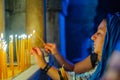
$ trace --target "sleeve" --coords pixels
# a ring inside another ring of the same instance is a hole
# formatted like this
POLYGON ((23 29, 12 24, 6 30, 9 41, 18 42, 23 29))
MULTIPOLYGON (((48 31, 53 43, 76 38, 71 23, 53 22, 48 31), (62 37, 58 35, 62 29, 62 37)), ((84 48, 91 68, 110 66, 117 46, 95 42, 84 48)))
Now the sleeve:
POLYGON ((68 72, 69 78, 69 80, 75 80, 75 72, 68 72))

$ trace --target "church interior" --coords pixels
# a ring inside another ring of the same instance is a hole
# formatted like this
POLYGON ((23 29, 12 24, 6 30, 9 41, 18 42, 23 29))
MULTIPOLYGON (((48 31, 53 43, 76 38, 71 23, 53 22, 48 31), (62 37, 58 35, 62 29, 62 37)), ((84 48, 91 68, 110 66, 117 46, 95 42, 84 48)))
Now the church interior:
POLYGON ((40 69, 36 63, 36 61, 34 57, 31 53, 31 49, 34 47, 39 47, 43 52, 46 61, 55 66, 59 68, 61 67, 53 55, 48 55, 44 50, 44 44, 49 43, 55 43, 58 49, 62 56, 74 64, 78 62, 83 60, 92 53, 93 47, 91 47, 93 44, 93 40, 92 42, 91 37, 96 30, 97 30, 96 26, 98 26, 97 22, 101 22, 97 19, 102 19, 108 12, 113 13, 118 11, 119 12, 120 11, 120 7, 119 7, 120 1, 118 2, 113 1, 115 4, 111 4, 112 0, 111 0, 110 4, 108 8, 104 9, 106 7, 107 1, 109 4, 109 1, 105 0, 0 0, 0 80, 51 80, 51 79, 48 75, 40 73, 40 69), (102 16, 102 10, 100 13, 100 9, 104 10, 104 14, 102 16), (101 6, 102 4, 105 5, 105 7, 101 6), (119 4, 115 5, 117 3, 119 3, 119 4), (97 16, 101 14, 101 16, 97 16), (113 8, 110 7, 113 6, 113 8))

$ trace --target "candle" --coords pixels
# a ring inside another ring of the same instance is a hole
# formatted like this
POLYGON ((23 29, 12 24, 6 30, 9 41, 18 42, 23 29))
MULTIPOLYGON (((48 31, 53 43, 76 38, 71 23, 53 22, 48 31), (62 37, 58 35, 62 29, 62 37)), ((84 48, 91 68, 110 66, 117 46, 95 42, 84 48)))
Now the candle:
POLYGON ((28 46, 28 68, 30 65, 30 58, 31 60, 30 51, 32 47, 31 44, 31 38, 32 34, 31 34, 29 35, 28 36, 28 41, 27 39, 28 44, 27 42, 28 46))
POLYGON ((22 55, 23 59, 23 71, 25 68, 25 34, 23 37, 23 57, 22 55))
POLYGON ((15 44, 16 50, 17 62, 17 66, 19 70, 19 63, 20 65, 19 61, 19 57, 18 46, 18 37, 19 36, 15 35, 15 44))
POLYGON ((14 60, 13 47, 13 35, 10 35, 9 48, 9 53, 10 63, 10 67, 12 71, 12 76, 14 76, 14 60))
POLYGON ((26 64, 24 64, 25 58, 24 51, 25 53, 24 48, 24 39, 22 34, 21 39, 21 71, 25 70, 24 69, 24 65, 26 64))
POLYGON ((4 44, 3 49, 3 53, 2 51, 3 55, 3 59, 2 57, 3 61, 3 75, 4 77, 2 78, 7 79, 8 78, 7 67, 7 59, 6 52, 7 44, 4 44))
POLYGON ((42 38, 41 40, 41 38, 35 30, 34 29, 33 34, 37 35, 36 36, 42 43, 44 46, 45 42, 43 40, 42 38))
POLYGON ((27 35, 24 35, 23 39, 24 41, 24 69, 28 68, 27 67, 27 61, 28 63, 27 54, 27 44, 26 46, 27 42, 27 35))
POLYGON ((0 38, 0 80, 2 77, 2 61, 1 57, 2 59, 2 53, 1 55, 2 51, 2 49, 1 45, 2 47, 1 42, 1 36, 0 38))
POLYGON ((67 74, 66 73, 64 69, 64 64, 63 64, 61 69, 60 70, 64 80, 68 80, 67 74))
POLYGON ((24 60, 25 64, 25 68, 29 67, 27 66, 28 64, 28 54, 27 47, 28 49, 27 40, 27 36, 25 34, 24 41, 24 47, 25 53, 24 51, 25 58, 25 62, 24 60))
POLYGON ((7 63, 6 58, 7 60, 6 55, 6 53, 5 53, 7 46, 5 40, 4 42, 3 32, 0 36, 0 60, 1 58, 0 63, 0 79, 2 79, 2 80, 6 78, 7 78, 7 63))
POLYGON ((7 60, 6 55, 6 50, 7 46, 6 43, 3 38, 1 39, 0 40, 0 60, 1 58, 0 65, 0 79, 2 79, 2 80, 7 78, 7 62, 6 58, 7 60))
MULTIPOLYGON (((3 64, 2 57, 2 50, 0 46, 0 79, 2 79, 2 62, 3 64)), ((0 44, 1 44, 1 43, 0 42, 0 44)))
POLYGON ((3 54, 3 50, 1 48, 1 56, 2 62, 1 60, 1 65, 2 73, 1 71, 2 75, 2 80, 4 79, 4 74, 3 76, 4 70, 4 63, 3 54))
POLYGON ((31 38, 32 34, 30 35, 28 35, 28 41, 27 39, 28 44, 27 42, 28 46, 28 50, 29 54, 31 49, 32 48, 31 43, 31 38))
POLYGON ((22 39, 20 35, 20 71, 22 71, 22 65, 23 67, 22 62, 23 62, 22 59, 22 39))
POLYGON ((24 47, 25 53, 24 51, 25 58, 25 62, 24 60, 25 66, 25 70, 27 67, 27 44, 26 46, 27 42, 26 36, 25 34, 24 43, 24 47))
POLYGON ((18 62, 19 67, 18 65, 20 72, 21 70, 21 36, 18 36, 18 51, 19 63, 18 62))

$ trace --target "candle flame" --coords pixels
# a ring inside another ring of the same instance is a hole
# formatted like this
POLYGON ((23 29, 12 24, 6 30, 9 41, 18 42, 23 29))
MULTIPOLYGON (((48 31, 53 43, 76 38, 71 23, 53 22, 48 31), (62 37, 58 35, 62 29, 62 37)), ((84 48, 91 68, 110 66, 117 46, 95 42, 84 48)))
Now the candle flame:
POLYGON ((27 35, 23 34, 21 36, 22 40, 23 39, 27 38, 27 35))
POLYGON ((19 40, 21 37, 22 36, 18 36, 19 40))
POLYGON ((33 35, 35 32, 35 30, 33 30, 33 35))
POLYGON ((9 37, 11 42, 12 40, 13 42, 13 35, 10 35, 9 37))
POLYGON ((17 34, 15 36, 17 39, 17 34))
POLYGON ((7 48, 7 44, 6 43, 3 47, 3 49, 5 52, 7 48))
POLYGON ((4 37, 2 32, 1 35, 1 39, 5 38, 4 37))
POLYGON ((28 35, 28 38, 32 37, 30 36, 32 35, 28 35))

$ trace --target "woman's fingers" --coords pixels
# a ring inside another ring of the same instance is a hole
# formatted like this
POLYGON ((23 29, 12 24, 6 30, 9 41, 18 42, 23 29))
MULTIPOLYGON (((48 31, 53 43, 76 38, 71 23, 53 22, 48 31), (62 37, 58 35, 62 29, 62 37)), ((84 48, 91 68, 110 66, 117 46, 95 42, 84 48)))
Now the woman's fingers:
POLYGON ((42 54, 41 50, 37 47, 36 48, 32 48, 31 53, 31 54, 35 55, 33 54, 41 55, 42 54))
POLYGON ((32 55, 37 53, 37 52, 33 47, 30 52, 32 55))
POLYGON ((37 64, 38 64, 40 68, 44 68, 44 67, 46 64, 46 62, 43 55, 41 50, 39 49, 41 48, 35 47, 33 48, 32 48, 31 52, 34 56, 37 64))
POLYGON ((44 49, 46 53, 50 53, 50 50, 49 50, 45 48, 46 49, 44 49))
POLYGON ((36 47, 35 49, 38 55, 43 56, 42 53, 43 52, 39 49, 41 48, 36 47))
POLYGON ((52 48, 49 46, 46 46, 44 47, 46 51, 47 49, 48 52, 52 52, 52 48))
POLYGON ((52 43, 47 43, 45 44, 51 47, 55 44, 52 43))
POLYGON ((45 43, 47 44, 43 46, 45 47, 46 46, 53 48, 56 48, 56 44, 52 43, 45 43))

